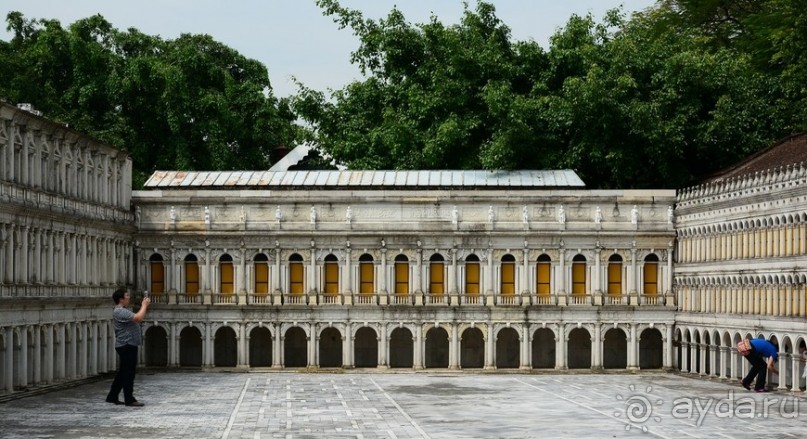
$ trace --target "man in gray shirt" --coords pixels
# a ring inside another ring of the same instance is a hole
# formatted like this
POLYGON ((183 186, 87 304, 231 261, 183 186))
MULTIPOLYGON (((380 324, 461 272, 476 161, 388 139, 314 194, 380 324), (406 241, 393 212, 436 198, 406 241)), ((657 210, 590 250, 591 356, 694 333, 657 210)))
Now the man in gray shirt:
POLYGON ((144 319, 151 300, 146 297, 142 301, 140 310, 136 313, 128 309, 131 299, 131 293, 121 288, 113 293, 112 298, 116 305, 113 311, 113 323, 116 339, 115 348, 119 356, 119 369, 112 384, 110 391, 106 398, 106 402, 117 404, 123 404, 127 406, 142 407, 144 404, 136 400, 133 395, 133 386, 137 361, 138 348, 142 341, 140 324, 144 319), (124 394, 124 402, 118 400, 121 389, 124 394))

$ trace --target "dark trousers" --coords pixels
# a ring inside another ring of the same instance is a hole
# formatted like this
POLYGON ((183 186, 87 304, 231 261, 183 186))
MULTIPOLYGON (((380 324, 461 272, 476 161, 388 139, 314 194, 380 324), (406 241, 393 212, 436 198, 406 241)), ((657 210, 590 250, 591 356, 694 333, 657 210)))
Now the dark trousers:
POLYGON ((107 400, 118 400, 119 395, 121 390, 123 390, 125 403, 130 403, 136 400, 133 395, 133 386, 137 362, 138 346, 126 345, 121 347, 116 348, 120 360, 119 369, 112 384, 107 400))
POLYGON ((767 364, 760 353, 756 349, 752 349, 750 353, 745 358, 750 362, 752 366, 748 374, 742 381, 743 385, 749 386, 756 376, 755 390, 760 390, 765 388, 767 372, 767 364))

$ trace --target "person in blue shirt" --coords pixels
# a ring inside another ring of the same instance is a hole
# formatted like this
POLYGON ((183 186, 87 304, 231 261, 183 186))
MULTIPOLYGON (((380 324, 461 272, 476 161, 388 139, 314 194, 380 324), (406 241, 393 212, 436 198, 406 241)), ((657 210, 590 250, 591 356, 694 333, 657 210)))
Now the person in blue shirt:
POLYGON ((751 350, 746 357, 752 366, 749 372, 742 381, 742 386, 748 390, 751 390, 750 385, 756 376, 754 392, 762 393, 767 392, 765 387, 767 375, 767 369, 777 374, 779 373, 774 364, 778 359, 778 347, 768 341, 761 338, 749 339, 751 350))

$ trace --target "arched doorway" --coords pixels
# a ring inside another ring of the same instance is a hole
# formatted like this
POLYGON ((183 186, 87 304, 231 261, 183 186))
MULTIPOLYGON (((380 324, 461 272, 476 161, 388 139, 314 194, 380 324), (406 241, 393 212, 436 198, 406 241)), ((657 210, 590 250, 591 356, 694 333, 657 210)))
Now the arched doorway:
POLYGON ((304 330, 299 327, 292 327, 287 330, 284 337, 284 356, 283 358, 285 367, 306 367, 308 362, 307 353, 307 336, 304 330))
POLYGON ((497 333, 496 348, 496 367, 501 369, 508 368, 519 368, 520 355, 519 336, 517 332, 514 328, 503 328, 497 333))
POLYGON ((378 366, 378 339, 375 330, 369 327, 361 327, 356 333, 354 347, 355 367, 374 368, 378 366))
POLYGON ((617 328, 613 328, 606 331, 603 341, 603 367, 606 369, 627 369, 627 340, 625 332, 617 328))
POLYGON ((200 330, 194 327, 185 327, 180 333, 180 347, 179 351, 180 357, 180 366, 185 367, 202 367, 202 353, 203 347, 200 330))
POLYGON ((235 367, 237 364, 237 343, 235 331, 231 327, 225 326, 216 331, 214 343, 214 365, 217 367, 235 367))
POLYGON ((425 368, 447 368, 449 364, 449 348, 448 335, 445 329, 437 327, 428 330, 425 346, 425 368))
POLYGON ((639 365, 640 369, 659 369, 663 367, 663 346, 662 337, 660 331, 654 328, 648 328, 643 331, 640 336, 639 349, 639 365))
POLYGON ((272 364, 272 338, 269 329, 265 327, 256 327, 250 332, 249 347, 249 365, 252 367, 270 367, 272 364))
POLYGON ((413 361, 414 345, 412 333, 408 328, 395 328, 392 332, 390 337, 389 354, 389 366, 392 368, 411 368, 414 366, 413 361))
POLYGON ((340 367, 343 365, 342 356, 343 352, 342 347, 342 336, 338 329, 331 327, 322 330, 319 339, 319 367, 340 367))
POLYGON ((547 328, 539 328, 533 333, 532 348, 532 368, 556 368, 556 353, 555 336, 551 329, 547 328))
POLYGON ((462 332, 460 344, 461 346, 460 362, 461 368, 482 368, 484 365, 484 337, 482 331, 477 328, 469 328, 462 332))
POLYGON ((575 328, 569 333, 567 350, 568 360, 568 368, 572 369, 579 368, 587 369, 591 367, 591 335, 585 328, 575 328))
POLYGON ((151 327, 145 332, 144 351, 146 366, 159 367, 166 367, 168 364, 168 341, 167 334, 164 328, 157 326, 151 327))

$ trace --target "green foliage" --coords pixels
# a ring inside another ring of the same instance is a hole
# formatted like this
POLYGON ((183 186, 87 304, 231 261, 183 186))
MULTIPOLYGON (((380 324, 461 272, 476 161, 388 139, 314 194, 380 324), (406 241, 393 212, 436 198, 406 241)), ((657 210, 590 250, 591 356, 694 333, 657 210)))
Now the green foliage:
POLYGON ((287 102, 273 97, 266 67, 205 35, 183 35, 173 41, 143 34, 136 30, 118 31, 100 15, 77 21, 65 29, 55 20, 27 20, 20 13, 12 12, 7 17, 8 27, 15 34, 9 42, 0 41, 0 95, 14 102, 30 102, 52 119, 68 123, 73 128, 94 136, 129 152, 133 158, 135 187, 139 187, 152 172, 159 169, 199 170, 267 169, 272 162, 272 154, 276 146, 293 142, 296 134, 293 115, 287 102))
POLYGON ((330 156, 354 169, 485 169, 574 168, 591 187, 682 187, 731 164, 792 131, 805 129, 805 66, 807 16, 796 0, 691 1, 669 0, 629 19, 615 9, 598 24, 590 17, 571 16, 566 26, 553 36, 546 52, 534 42, 511 41, 509 29, 496 17, 494 6, 480 1, 472 11, 467 7, 459 24, 446 26, 433 17, 428 23, 410 24, 396 8, 380 21, 365 19, 360 12, 344 8, 335 0, 319 0, 318 5, 342 27, 350 27, 362 42, 351 58, 368 76, 326 96, 302 86, 293 106, 313 127, 313 138, 330 156))

